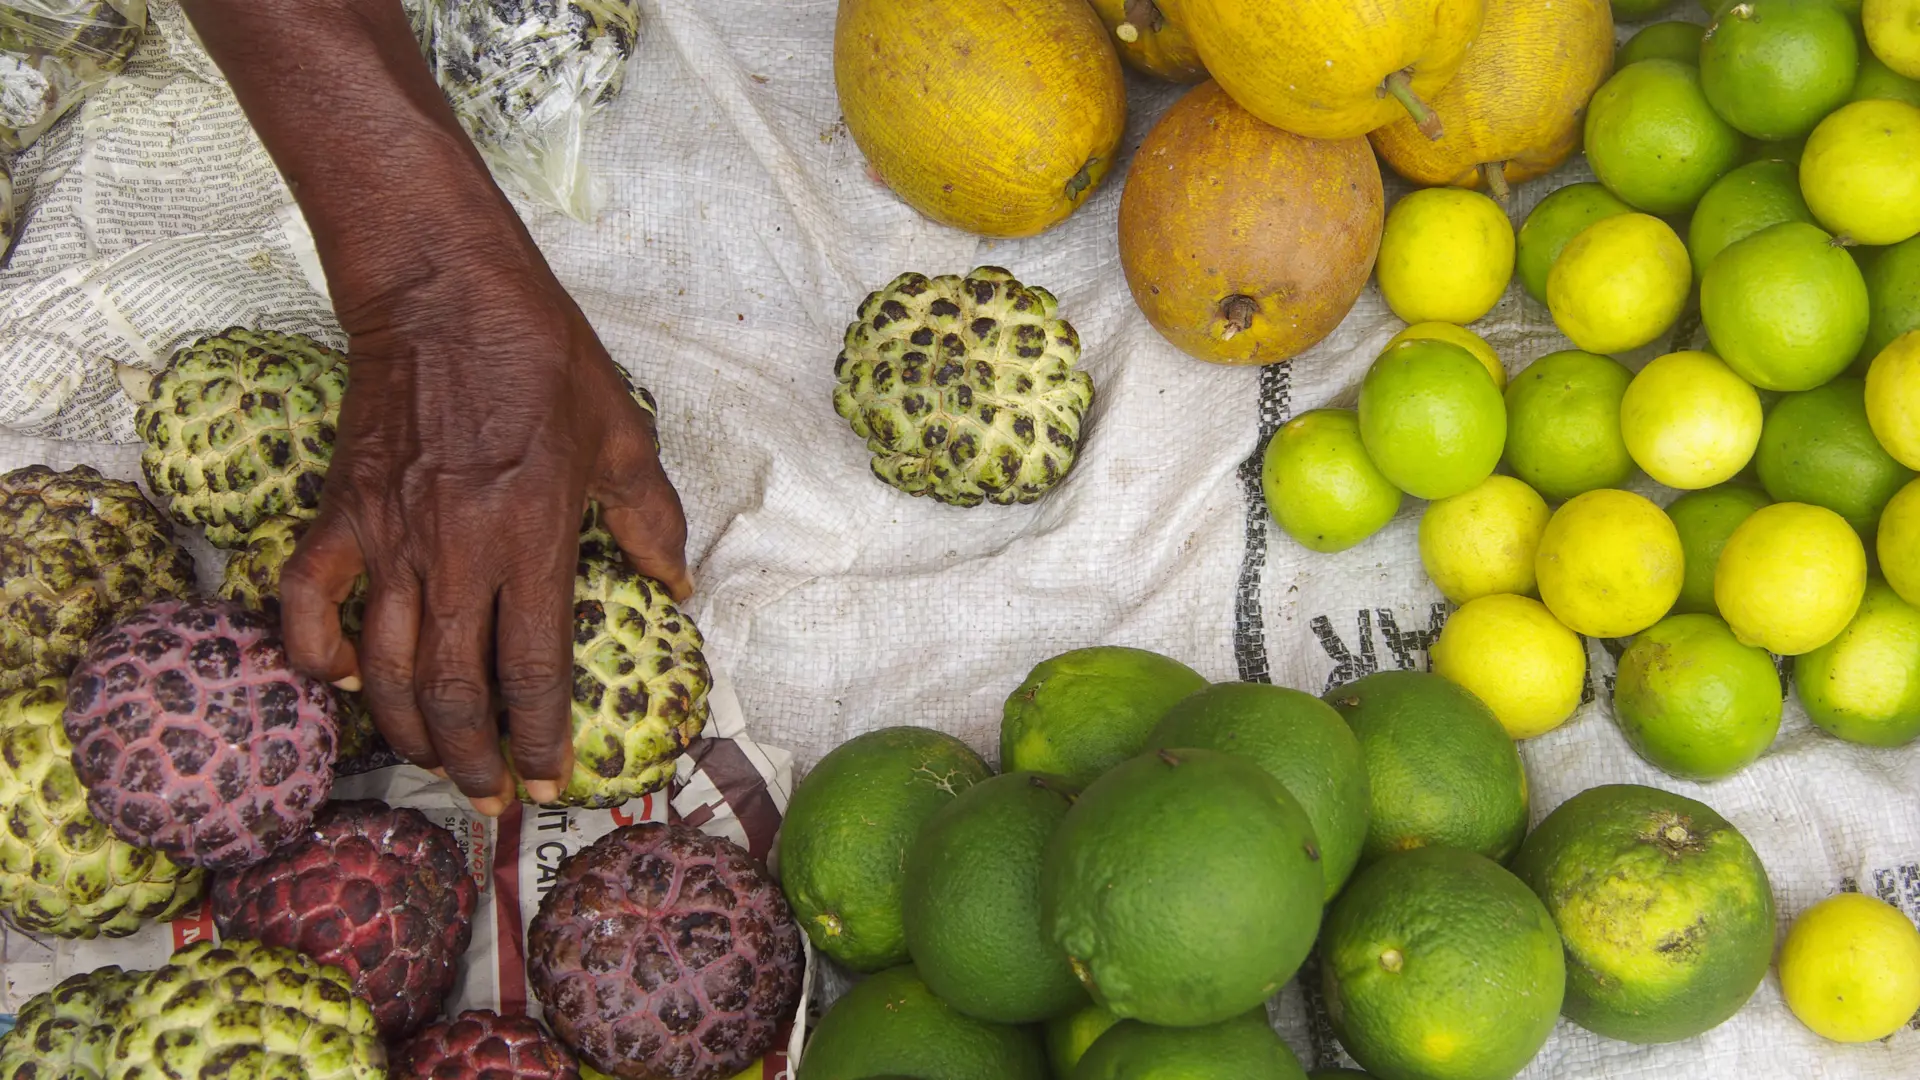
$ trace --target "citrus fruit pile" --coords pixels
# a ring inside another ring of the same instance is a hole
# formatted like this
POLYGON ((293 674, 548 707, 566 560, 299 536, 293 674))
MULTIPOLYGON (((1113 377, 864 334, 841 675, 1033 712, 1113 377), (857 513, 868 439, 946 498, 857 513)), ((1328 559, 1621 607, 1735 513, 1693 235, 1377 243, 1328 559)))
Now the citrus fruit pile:
MULTIPOLYGON (((1215 364, 1293 361, 1343 322, 1370 280, 1404 327, 1372 357, 1352 404, 1295 414, 1262 448, 1262 492, 1277 526, 1308 551, 1331 555, 1367 542, 1419 500, 1418 558, 1452 610, 1421 671, 1374 673, 1319 697, 1267 684, 1211 684, 1177 661, 1137 650, 1094 647, 1046 660, 1006 701, 997 774, 957 740, 909 727, 867 734, 829 754, 796 793, 782 842, 782 880, 817 949, 866 977, 825 1016, 800 1067, 800 1079, 1027 1077, 1152 1080, 1302 1076, 1260 1011, 1277 988, 1306 969, 1348 1054, 1383 1080, 1507 1080, 1533 1060, 1561 1014, 1598 1035, 1642 1044, 1688 1039, 1724 1022, 1744 1005, 1773 962, 1775 897, 1752 846, 1707 804, 1646 786, 1598 786, 1553 809, 1530 835, 1529 783, 1516 744, 1560 729, 1604 686, 1623 745, 1669 777, 1711 783, 1747 769, 1775 744, 1792 692, 1816 725, 1847 743, 1895 748, 1920 732, 1920 0, 1715 0, 1704 22, 1658 21, 1674 0, 1093 1, 984 0, 947 19, 927 1, 845 0, 836 45, 842 106, 876 177, 930 217, 988 236, 1030 236, 1071 215, 1112 170, 1126 123, 1122 71, 1195 85, 1154 124, 1127 168, 1118 210, 1118 257, 1139 312, 1176 348, 1215 364), (1469 327, 1505 303, 1537 304, 1566 341, 1514 358, 1469 327), (1595 179, 1544 193, 1515 228, 1513 187, 1552 174, 1578 151, 1595 179), (1617 678, 1589 679, 1589 637, 1612 641, 1617 678), (1412 186, 1391 199, 1382 166, 1412 186)), ((1834 1040, 1883 1038, 1920 1008, 1920 935, 1895 909, 1853 896, 1805 911, 1779 961, 1786 1001, 1809 1029, 1834 1040)))
MULTIPOLYGON (((1484 701, 1451 680, 1417 670, 1373 673, 1318 697, 1266 683, 1209 683, 1177 660, 1136 649, 1095 646, 1045 660, 1005 701, 999 774, 954 737, 927 729, 895 726, 854 738, 824 757, 795 793, 779 841, 778 868, 787 897, 817 951, 862 977, 819 1021, 800 1064, 799 1080, 915 1077, 924 1080, 1304 1080, 1304 1068, 1268 1024, 1264 1004, 1292 977, 1316 978, 1343 1049, 1373 1076, 1390 1080, 1507 1080, 1533 1060, 1563 1015, 1591 1032, 1643 1045, 1690 1038, 1725 1022, 1747 1002, 1773 961, 1774 899, 1764 866, 1738 830, 1704 803, 1644 786, 1594 787, 1556 808, 1529 834, 1529 783, 1516 744, 1484 701)), ((1901 1007, 1897 995, 1868 1017, 1826 999, 1876 975, 1813 944, 1782 975, 1805 984, 1803 1013, 1838 1030, 1865 1030, 1901 1007)), ((1908 946, 1884 913, 1810 918, 1805 934, 1818 943, 1862 926, 1897 959, 1908 946)))
POLYGON ((1756 761, 1776 738, 1784 703, 1774 658, 1791 659, 1801 703, 1819 727, 1856 744, 1898 746, 1920 737, 1920 198, 1920 108, 1899 94, 1905 37, 1887 30, 1869 84, 1849 14, 1825 0, 1753 0, 1721 6, 1710 26, 1660 22, 1641 29, 1592 98, 1584 121, 1585 155, 1599 181, 1567 185, 1541 199, 1516 232, 1495 200, 1458 186, 1413 190, 1388 211, 1377 279, 1384 299, 1410 325, 1384 347, 1359 385, 1357 408, 1305 411, 1280 428, 1264 450, 1263 489, 1277 524, 1311 551, 1340 552, 1386 528, 1410 497, 1423 500, 1418 551, 1429 579, 1457 608, 1430 654, 1434 670, 1482 697, 1516 739, 1540 736, 1569 720, 1588 691, 1586 637, 1624 639, 1612 710, 1629 746, 1674 777, 1713 781, 1756 761), (1512 374, 1492 345, 1461 324, 1484 316, 1514 277, 1575 347, 1536 357, 1512 374), (1696 307, 1707 341, 1692 349, 1669 339, 1687 309, 1696 307))

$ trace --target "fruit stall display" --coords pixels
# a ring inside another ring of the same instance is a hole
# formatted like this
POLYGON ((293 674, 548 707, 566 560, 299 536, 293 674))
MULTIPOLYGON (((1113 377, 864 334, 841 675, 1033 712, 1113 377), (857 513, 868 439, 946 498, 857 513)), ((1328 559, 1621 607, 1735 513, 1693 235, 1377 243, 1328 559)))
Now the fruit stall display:
MULTIPOLYGON (((1341 587, 1370 540, 1417 518, 1405 568, 1448 602, 1395 667, 1368 656, 1311 688, 1203 676, 1195 658, 1106 643, 1065 650, 996 686, 997 748, 905 717, 876 720, 815 759, 790 795, 776 765, 746 794, 702 761, 722 732, 706 636, 658 583, 634 572, 586 506, 575 587, 574 774, 546 815, 569 838, 526 890, 502 892, 517 845, 509 831, 407 805, 431 780, 398 766, 361 698, 291 669, 279 640, 278 577, 322 499, 350 358, 290 327, 203 328, 135 386, 140 485, 83 465, 0 472, 0 920, 53 949, 153 940, 198 916, 207 935, 144 963, 87 967, 26 998, 0 1044, 0 1080, 135 1078, 790 1080, 1475 1080, 1607 1074, 1609 1059, 1669 1046, 1680 1063, 1777 985, 1775 1022, 1822 1039, 1837 1068, 1915 1050, 1920 978, 1914 898, 1856 883, 1789 906, 1754 839, 1714 804, 1776 751, 1792 711, 1868 770, 1911 782, 1920 711, 1920 12, 1915 0, 1726 0, 1681 12, 1668 0, 1265 2, 1246 0, 840 0, 831 31, 832 92, 869 177, 947 233, 1038 244, 1113 187, 1110 257, 1133 317, 1193 361, 1301 374, 1314 399, 1273 418, 1246 475, 1276 536, 1341 587), (1565 785, 1594 763, 1540 748, 1597 700, 1640 781, 1565 785), (1365 309, 1392 313, 1350 385, 1314 384, 1321 349, 1365 309), (1493 313, 1528 302, 1552 330, 1511 341, 1493 313), (1555 1060, 1553 1039, 1572 1030, 1594 1038, 1584 1065, 1555 1060), (1166 108, 1128 136, 1141 94, 1166 108), (696 816, 678 797, 717 791, 696 816), (1564 795, 1543 806, 1541 769, 1564 795)), ((896 275, 857 305, 805 408, 833 414, 879 484, 972 517, 1057 503, 1100 440, 1190 437, 1103 425, 1110 389, 1060 295, 993 260, 896 275)), ((16 5, 0 4, 0 49, 73 80, 2 136, 27 145, 128 61, 146 5, 111 3, 90 15, 121 29, 91 53, 22 37, 16 5)), ((574 161, 546 162, 508 115, 437 70, 503 179, 576 213, 574 161)), ((561 57, 634 51, 636 7, 577 0, 561 57)), ((447 4, 413 4, 429 56, 452 43, 447 4)), ((344 631, 359 633, 365 583, 340 607, 344 631)), ((0 170, 0 252, 16 221, 0 170)))

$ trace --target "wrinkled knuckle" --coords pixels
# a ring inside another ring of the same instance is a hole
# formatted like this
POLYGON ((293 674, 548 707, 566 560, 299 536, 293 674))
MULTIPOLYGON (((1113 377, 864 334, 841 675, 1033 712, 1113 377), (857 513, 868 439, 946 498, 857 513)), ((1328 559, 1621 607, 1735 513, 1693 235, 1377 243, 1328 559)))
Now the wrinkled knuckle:
POLYGON ((503 665, 498 674, 501 697, 510 708, 544 707, 556 704, 569 684, 571 673, 570 666, 541 659, 519 661, 510 666, 503 665))
POLYGON ((406 659, 383 653, 363 651, 360 661, 362 679, 370 695, 411 697, 410 690, 414 675, 412 666, 406 659))
POLYGON ((418 700, 424 714, 437 727, 454 734, 468 734, 478 730, 484 722, 489 695, 486 686, 478 680, 462 675, 442 675, 422 681, 417 689, 418 700))

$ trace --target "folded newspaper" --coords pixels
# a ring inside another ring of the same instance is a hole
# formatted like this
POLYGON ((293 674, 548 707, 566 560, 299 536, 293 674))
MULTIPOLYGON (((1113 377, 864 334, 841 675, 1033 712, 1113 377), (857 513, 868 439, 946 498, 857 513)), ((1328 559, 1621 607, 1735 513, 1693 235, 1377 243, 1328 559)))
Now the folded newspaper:
MULTIPOLYGON (((1175 655, 1214 680, 1272 681, 1318 693, 1378 669, 1421 669, 1449 609, 1419 568, 1416 503, 1381 534, 1337 556, 1307 553, 1272 525, 1260 493, 1258 449, 1295 411, 1350 400, 1369 361, 1400 326, 1371 289, 1331 338, 1287 366, 1233 370, 1190 361, 1158 337, 1131 303, 1114 244, 1121 172, 1064 225, 1032 240, 987 243, 922 220, 872 179, 840 120, 830 69, 835 0, 641 0, 623 94, 602 109, 581 150, 605 188, 597 216, 584 223, 527 201, 529 226, 615 356, 659 396, 666 461, 687 505, 698 592, 690 608, 740 705, 704 752, 696 748, 668 807, 763 850, 796 769, 862 731, 902 722, 940 728, 991 754, 1003 700, 1035 662, 1071 648, 1111 642, 1175 655), (959 273, 988 262, 1057 294, 1098 389, 1073 477, 1034 506, 956 509, 902 496, 870 477, 867 452, 832 409, 833 356, 861 298, 902 272, 959 273)), ((273 168, 173 2, 153 3, 149 36, 122 72, 12 163, 25 225, 0 278, 0 427, 0 465, 89 463, 131 477, 131 406, 124 391, 198 334, 235 324, 268 325, 340 343, 308 236, 273 168)), ((1871 751, 1818 732, 1794 703, 1772 752, 1736 777, 1705 786, 1664 777, 1634 755, 1608 716, 1616 643, 1589 642, 1591 699, 1565 727, 1523 744, 1536 821, 1574 793, 1604 782, 1648 783, 1706 801, 1749 837, 1769 870, 1781 922, 1839 890, 1874 893, 1920 919, 1920 747, 1871 751)), ((1773 1077, 1892 1080, 1920 1074, 1920 1033, 1855 1047, 1823 1042, 1792 1018, 1771 975, 1740 1015, 1707 1035, 1664 1047, 1620 1044, 1564 1023, 1523 1077, 1724 1080, 1773 1077)), ((544 866, 614 823, 610 813, 529 814, 493 833, 463 815, 453 794, 399 768, 352 781, 438 813, 468 836, 497 927, 459 1000, 511 1004, 519 992, 512 950, 544 866)), ((1477 326, 1514 370, 1569 344, 1518 286, 1477 326)), ((1309 1068, 1345 1063, 1310 977, 1287 987, 1273 1005, 1276 1025, 1309 1068)), ((85 957, 8 939, 4 975, 10 1001, 85 957)), ((1181 91, 1138 83, 1132 90, 1129 152, 1181 91)), ((1515 191, 1516 222, 1550 189, 1588 176, 1579 163, 1515 191)), ((845 985, 845 975, 815 964, 816 1006, 845 985)), ((164 953, 168 936, 120 946, 164 953)), ((1680 327, 1673 344, 1693 344, 1698 326, 1680 327)))

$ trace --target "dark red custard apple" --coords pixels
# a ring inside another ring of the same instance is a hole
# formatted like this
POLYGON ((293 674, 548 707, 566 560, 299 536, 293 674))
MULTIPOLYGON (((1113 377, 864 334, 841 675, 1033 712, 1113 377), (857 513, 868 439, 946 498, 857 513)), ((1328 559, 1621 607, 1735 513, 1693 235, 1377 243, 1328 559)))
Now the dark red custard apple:
POLYGON ((528 980, 555 1031, 591 1067, 621 1080, 730 1080, 773 1046, 779 1024, 797 1005, 803 965, 800 933, 781 891, 761 866, 737 845, 684 826, 653 823, 620 828, 563 862, 531 925, 528 940, 528 980))
POLYGON ((275 623, 238 603, 220 600, 169 600, 149 604, 95 636, 70 680, 63 724, 73 748, 73 766, 94 815, 128 843, 161 851, 180 863, 216 870, 249 865, 301 835, 328 796, 335 757, 338 701, 331 687, 290 669, 275 623))
POLYGON ((580 1074, 574 1056, 535 1021, 523 1016, 507 1017, 485 1011, 468 1011, 451 1020, 427 1027, 395 1050, 391 1068, 392 1080, 578 1080, 580 1074))
POLYGON ((223 938, 243 938, 292 949, 346 971, 356 994, 371 1004, 382 1038, 393 1040, 410 1034, 438 1016, 469 943, 477 890, 455 836, 418 811, 369 800, 330 803, 319 813, 305 837, 255 865, 219 876, 213 887, 213 918, 223 938))

